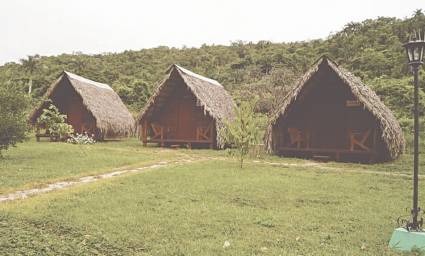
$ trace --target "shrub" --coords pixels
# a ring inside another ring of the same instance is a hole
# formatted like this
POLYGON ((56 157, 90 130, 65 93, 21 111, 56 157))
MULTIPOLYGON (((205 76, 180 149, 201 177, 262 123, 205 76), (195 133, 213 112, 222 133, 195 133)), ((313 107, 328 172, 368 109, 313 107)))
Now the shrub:
POLYGON ((45 127, 49 134, 61 137, 66 137, 73 133, 74 131, 71 125, 65 123, 65 121, 67 117, 66 115, 60 113, 57 107, 52 104, 47 108, 43 109, 43 112, 37 120, 37 125, 45 127))
POLYGON ((29 100, 27 96, 14 86, 7 84, 0 84, 0 157, 2 150, 7 150, 11 146, 15 146, 17 142, 22 142, 26 137, 26 132, 28 129, 26 118, 26 111, 29 105, 29 100))

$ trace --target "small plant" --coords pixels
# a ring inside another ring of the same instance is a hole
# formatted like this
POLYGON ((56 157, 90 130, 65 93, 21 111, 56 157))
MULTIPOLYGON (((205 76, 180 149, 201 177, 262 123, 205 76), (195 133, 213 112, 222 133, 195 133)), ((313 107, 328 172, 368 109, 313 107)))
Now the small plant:
POLYGON ((70 136, 74 131, 72 126, 68 124, 64 123, 58 123, 60 124, 55 124, 52 128, 51 126, 50 132, 61 137, 62 138, 70 136))
POLYGON ((71 125, 65 123, 65 121, 67 117, 66 115, 60 113, 57 107, 52 104, 51 103, 49 107, 43 110, 43 112, 37 120, 37 125, 45 128, 48 133, 53 136, 66 137, 73 133, 74 131, 71 125))
POLYGON ((67 141, 67 143, 84 145, 91 144, 97 143, 96 142, 95 138, 94 140, 94 135, 90 136, 86 133, 82 134, 78 134, 78 133, 74 135, 70 135, 70 136, 67 141))
POLYGON ((225 129, 223 131, 226 142, 237 150, 239 155, 240 163, 240 168, 243 168, 243 162, 251 147, 259 142, 261 137, 260 130, 261 125, 259 119, 254 112, 255 102, 243 102, 235 108, 235 116, 234 120, 227 121, 225 129))

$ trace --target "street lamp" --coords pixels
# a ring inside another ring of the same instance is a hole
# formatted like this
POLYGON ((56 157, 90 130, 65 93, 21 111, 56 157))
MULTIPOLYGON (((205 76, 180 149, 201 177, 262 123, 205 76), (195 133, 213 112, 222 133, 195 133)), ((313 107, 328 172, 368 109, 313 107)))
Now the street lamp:
POLYGON ((406 51, 409 66, 411 66, 414 77, 414 157, 413 180, 413 206, 411 212, 411 219, 404 222, 405 224, 404 228, 399 228, 395 230, 390 241, 390 247, 406 251, 410 251, 414 248, 425 249, 425 233, 422 229, 423 220, 422 216, 418 221, 418 216, 421 210, 418 206, 418 183, 419 161, 419 92, 418 77, 419 67, 424 63, 425 41, 425 34, 417 33, 415 32, 412 38, 411 36, 408 42, 403 45, 406 51))
POLYGON ((418 206, 418 177, 419 149, 419 106, 418 108, 419 95, 418 74, 419 68, 424 62, 425 41, 423 37, 420 33, 415 33, 414 38, 409 40, 404 46, 405 47, 408 59, 408 64, 412 67, 412 71, 414 76, 414 166, 413 189, 413 207, 411 211, 412 217, 411 221, 408 222, 406 228, 410 229, 408 230, 420 231, 423 223, 422 217, 418 222, 418 216, 420 209, 418 206))

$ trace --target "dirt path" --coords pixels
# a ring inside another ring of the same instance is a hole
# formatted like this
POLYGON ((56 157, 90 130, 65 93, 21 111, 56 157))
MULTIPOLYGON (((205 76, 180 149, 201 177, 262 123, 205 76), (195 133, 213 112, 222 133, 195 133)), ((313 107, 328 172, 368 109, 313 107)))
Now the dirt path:
POLYGON ((97 175, 89 176, 85 176, 80 178, 76 180, 68 181, 62 181, 54 183, 49 184, 44 187, 17 191, 4 195, 0 195, 0 203, 13 200, 22 199, 40 194, 75 186, 83 184, 90 183, 100 180, 107 179, 119 176, 130 173, 137 173, 155 169, 172 165, 191 163, 203 160, 208 160, 208 158, 187 158, 171 161, 163 161, 146 166, 138 168, 131 168, 122 170, 114 171, 107 173, 97 175))
MULTIPOLYGON (((341 168, 330 166, 325 165, 327 164, 317 162, 303 163, 289 163, 273 162, 261 160, 253 160, 252 163, 258 163, 271 165, 275 166, 296 167, 300 167, 313 168, 308 171, 324 171, 335 172, 346 173, 369 174, 389 176, 402 177, 412 178, 412 174, 396 172, 376 171, 367 170, 361 169, 345 168, 341 168)), ((425 175, 419 173, 419 178, 424 179, 425 175)))
MULTIPOLYGON (((66 188, 110 178, 130 173, 137 173, 173 165, 184 164, 208 160, 213 160, 232 161, 231 159, 222 157, 211 157, 199 156, 195 157, 184 153, 185 158, 171 161, 163 161, 146 166, 137 168, 130 168, 122 170, 119 170, 97 175, 81 177, 75 180, 58 182, 49 184, 44 187, 16 191, 8 194, 0 195, 0 203, 15 200, 22 199, 56 190, 61 190, 66 188)), ((340 168, 326 165, 326 164, 316 162, 302 163, 296 163, 274 162, 263 160, 253 160, 249 162, 276 166, 295 167, 304 167, 309 171, 320 171, 344 173, 369 174, 390 176, 411 178, 411 174, 392 172, 376 171, 348 168, 340 168)), ((418 175, 421 179, 425 178, 425 175, 418 175)))

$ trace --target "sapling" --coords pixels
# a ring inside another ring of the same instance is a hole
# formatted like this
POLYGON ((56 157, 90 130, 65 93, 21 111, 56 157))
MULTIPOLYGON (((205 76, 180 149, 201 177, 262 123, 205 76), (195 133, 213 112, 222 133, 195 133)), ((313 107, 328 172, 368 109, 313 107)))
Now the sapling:
POLYGON ((239 157, 240 164, 240 168, 243 168, 243 163, 246 156, 249 152, 250 148, 260 142, 261 137, 260 126, 261 128, 260 120, 257 116, 254 110, 255 106, 255 102, 244 101, 239 104, 235 107, 235 115, 233 119, 225 121, 225 128, 222 130, 226 143, 237 150, 239 157))

